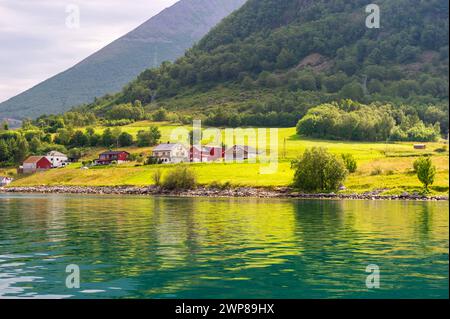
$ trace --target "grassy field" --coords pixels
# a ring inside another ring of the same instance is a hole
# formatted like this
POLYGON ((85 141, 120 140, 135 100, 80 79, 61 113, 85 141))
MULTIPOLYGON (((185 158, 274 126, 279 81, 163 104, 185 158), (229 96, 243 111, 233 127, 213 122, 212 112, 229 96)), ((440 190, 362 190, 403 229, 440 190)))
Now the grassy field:
MULTIPOLYGON (((356 173, 349 175, 345 184, 347 188, 346 192, 363 192, 382 189, 385 194, 420 191, 422 186, 412 171, 412 163, 418 157, 425 154, 431 155, 438 170, 435 183, 432 188, 433 194, 448 194, 449 184, 449 158, 448 153, 437 153, 437 149, 442 147, 444 143, 427 143, 427 150, 414 150, 413 143, 363 143, 306 139, 295 135, 295 128, 279 128, 278 133, 278 149, 279 157, 277 170, 272 174, 263 174, 260 168, 268 165, 260 163, 220 163, 188 164, 196 171, 199 183, 207 185, 213 183, 227 183, 237 186, 258 186, 265 187, 288 186, 292 181, 294 172, 290 168, 290 161, 297 157, 307 148, 315 146, 325 147, 335 154, 352 153, 358 162, 358 169, 356 173)), ((19 177, 11 186, 60 185, 89 186, 104 186, 135 185, 140 186, 151 185, 153 172, 157 169, 164 171, 172 169, 174 165, 166 165, 146 166, 136 163, 129 163, 121 165, 106 167, 98 167, 87 170, 80 170, 81 164, 77 163, 62 169, 57 169, 29 176, 19 177)), ((167 124, 144 122, 140 122, 120 128, 136 136, 138 130, 147 129, 152 124, 158 125, 162 133, 161 141, 169 141, 172 130, 181 127, 167 124)), ((152 148, 141 148, 131 147, 124 149, 131 153, 150 153, 152 148)), ((85 159, 94 159, 103 149, 91 149, 85 159)), ((255 138, 251 136, 247 140, 251 143, 255 138)), ((100 132, 105 128, 99 127, 95 130, 100 132)))

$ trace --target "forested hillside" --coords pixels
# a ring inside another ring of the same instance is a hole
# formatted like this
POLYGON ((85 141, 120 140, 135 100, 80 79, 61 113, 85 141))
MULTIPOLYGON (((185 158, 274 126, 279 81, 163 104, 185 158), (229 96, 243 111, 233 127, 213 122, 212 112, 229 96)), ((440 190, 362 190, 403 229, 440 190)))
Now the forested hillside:
POLYGON ((152 112, 162 107, 175 112, 181 117, 191 115, 202 116, 211 124, 293 126, 311 107, 343 99, 350 99, 367 104, 377 102, 409 106, 421 119, 431 104, 437 107, 443 115, 448 114, 448 64, 449 58, 448 35, 448 2, 444 0, 423 1, 417 0, 391 0, 377 1, 381 11, 381 29, 370 29, 365 26, 367 1, 357 0, 249 0, 242 8, 227 18, 209 33, 193 48, 174 63, 166 63, 160 68, 146 70, 118 94, 101 99, 83 108, 105 117, 111 108, 138 100, 143 104, 146 112, 152 112))

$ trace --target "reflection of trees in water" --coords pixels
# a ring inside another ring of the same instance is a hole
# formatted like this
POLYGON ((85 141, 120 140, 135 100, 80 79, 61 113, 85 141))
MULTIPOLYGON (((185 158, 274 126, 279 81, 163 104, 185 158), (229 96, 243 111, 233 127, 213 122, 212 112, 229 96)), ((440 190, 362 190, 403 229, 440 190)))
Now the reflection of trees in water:
POLYGON ((140 291, 139 297, 158 296, 186 291, 194 292, 197 287, 216 287, 218 294, 240 290, 253 294, 264 292, 260 297, 270 297, 271 290, 278 291, 277 297, 301 296, 322 297, 322 287, 362 289, 365 266, 370 263, 384 262, 383 267, 390 267, 389 257, 407 251, 413 259, 425 252, 448 252, 448 228, 441 226, 448 223, 448 203, 418 203, 363 201, 302 201, 249 199, 169 198, 111 196, 100 197, 96 196, 32 196, 29 200, 11 198, 6 206, 0 201, 0 218, 8 223, 0 226, 0 241, 13 238, 18 242, 14 246, 16 252, 36 252, 42 248, 64 258, 64 263, 75 263, 82 267, 84 282, 112 282, 126 279, 127 289, 140 291), (301 291, 306 285, 315 291, 301 291))
POLYGON ((425 251, 429 250, 431 240, 433 240, 431 231, 433 222, 433 218, 434 212, 433 205, 429 205, 428 202, 420 203, 420 208, 416 215, 416 220, 414 224, 415 228, 415 232, 418 240, 418 245, 425 251))
MULTIPOLYGON (((424 258, 429 252, 448 248, 448 235, 441 234, 444 230, 449 231, 446 227, 438 229, 434 220, 437 216, 433 212, 440 205, 432 202, 366 201, 321 202, 311 202, 307 201, 296 203, 296 213, 298 232, 301 236, 304 253, 296 264, 297 271, 305 274, 302 278, 306 280, 306 285, 319 287, 325 285, 350 289, 341 293, 350 294, 364 289, 365 267, 370 264, 377 264, 383 269, 385 275, 396 276, 402 271, 407 271, 411 265, 411 260, 424 258), (437 245, 434 241, 436 236, 441 236, 441 242, 437 245)), ((442 214, 438 217, 446 219, 448 225, 448 214, 442 214)), ((444 220, 440 220, 437 224, 442 225, 446 224, 444 220)), ((394 289, 394 281, 391 281, 392 289, 394 289)), ((389 289, 388 282, 384 286, 389 289)))
POLYGON ((164 257, 159 259, 161 266, 158 270, 158 276, 166 279, 164 283, 160 280, 158 286, 151 289, 151 294, 165 294, 182 290, 194 289, 206 284, 211 279, 219 280, 226 277, 244 280, 248 273, 257 274, 256 269, 261 269, 284 262, 284 256, 296 254, 294 235, 295 223, 293 217, 292 207, 290 203, 272 203, 268 205, 264 201, 256 200, 199 198, 191 199, 165 199, 160 199, 158 209, 161 215, 158 219, 158 246, 164 257), (195 271, 187 278, 184 271, 195 271), (175 244, 175 248, 169 244, 175 244))
MULTIPOLYGON (((296 274, 296 284, 293 294, 300 295, 322 297, 321 287, 326 286, 330 287, 334 286, 338 289, 344 279, 336 275, 336 272, 340 271, 339 266, 344 264, 344 260, 338 260, 342 257, 341 251, 345 250, 352 235, 352 229, 345 224, 344 206, 342 201, 316 201, 297 201, 293 203, 296 219, 296 232, 303 248, 303 253, 294 260, 293 267, 296 274), (301 287, 314 287, 314 290, 304 291, 301 287), (341 235, 346 232, 344 241, 341 235)), ((352 258, 352 256, 346 256, 346 260, 352 258)))
POLYGON ((15 249, 23 253, 34 252, 33 245, 48 242, 58 242, 65 239, 65 216, 66 202, 59 196, 21 195, 18 195, 3 199, 0 202, 0 240, 13 240, 15 249))
POLYGON ((152 254, 149 253, 149 249, 152 245, 149 229, 151 228, 153 211, 150 204, 153 199, 147 198, 108 196, 102 197, 87 196, 78 198, 67 198, 67 207, 65 213, 67 239, 62 251, 68 263, 74 263, 89 271, 83 272, 85 282, 96 282, 128 277, 140 274, 152 260, 152 254))
POLYGON ((439 253, 448 254, 448 229, 439 225, 448 225, 448 206, 443 203, 425 202, 416 203, 416 210, 415 217, 413 221, 414 233, 417 240, 417 245, 423 253, 439 253))

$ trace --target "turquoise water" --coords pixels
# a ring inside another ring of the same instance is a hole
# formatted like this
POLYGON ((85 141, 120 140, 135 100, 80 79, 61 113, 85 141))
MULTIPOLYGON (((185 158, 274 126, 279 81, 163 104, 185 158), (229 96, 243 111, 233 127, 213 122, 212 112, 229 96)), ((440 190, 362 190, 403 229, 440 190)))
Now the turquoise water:
POLYGON ((0 195, 0 298, 421 298, 448 298, 449 242, 449 202, 313 201, 240 199, 202 199, 56 195, 0 195), (66 268, 70 263, 80 267, 80 289, 66 288, 66 268), (366 288, 366 266, 376 264, 380 271, 380 289, 366 288))

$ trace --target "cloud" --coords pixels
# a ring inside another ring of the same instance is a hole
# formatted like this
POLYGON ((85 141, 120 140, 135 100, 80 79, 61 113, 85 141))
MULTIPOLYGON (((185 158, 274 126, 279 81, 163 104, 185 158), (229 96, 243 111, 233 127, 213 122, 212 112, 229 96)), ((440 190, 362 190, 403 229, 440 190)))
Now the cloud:
POLYGON ((170 6, 179 0, 60 0, 0 0, 0 102, 9 98, 72 66, 116 39, 130 31, 165 8, 170 6), (69 14, 66 10, 68 5, 76 5, 79 9, 80 24, 79 28, 67 28, 66 23, 69 14))

